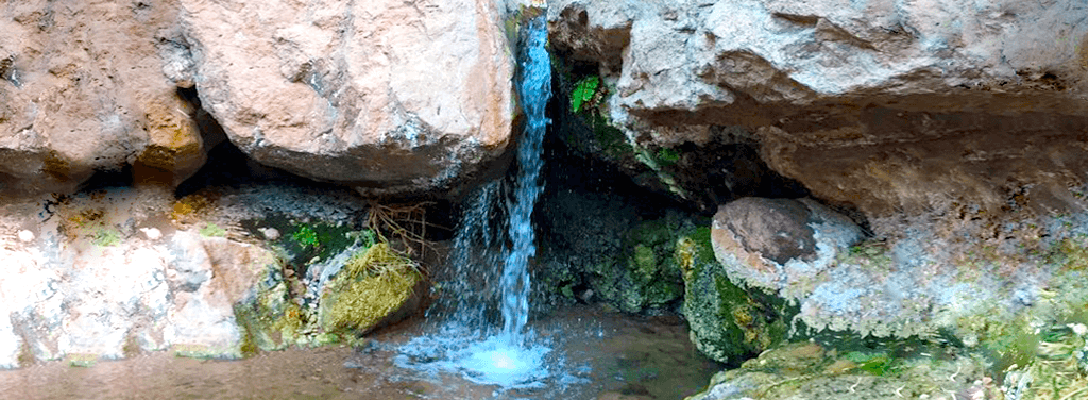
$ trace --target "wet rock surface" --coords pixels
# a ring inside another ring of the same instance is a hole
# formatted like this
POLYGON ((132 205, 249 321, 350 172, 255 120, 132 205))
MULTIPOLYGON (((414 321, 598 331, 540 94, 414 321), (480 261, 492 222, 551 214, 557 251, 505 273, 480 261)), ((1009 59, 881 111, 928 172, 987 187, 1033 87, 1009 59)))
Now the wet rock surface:
POLYGON ((890 351, 861 347, 840 349, 813 343, 797 343, 776 348, 748 361, 740 368, 719 372, 712 380, 707 390, 686 400, 792 399, 798 398, 873 399, 910 398, 951 399, 957 398, 978 399, 995 399, 1003 395, 998 384, 985 376, 983 361, 966 354, 942 351, 946 354, 926 353, 919 349, 912 352, 890 351))

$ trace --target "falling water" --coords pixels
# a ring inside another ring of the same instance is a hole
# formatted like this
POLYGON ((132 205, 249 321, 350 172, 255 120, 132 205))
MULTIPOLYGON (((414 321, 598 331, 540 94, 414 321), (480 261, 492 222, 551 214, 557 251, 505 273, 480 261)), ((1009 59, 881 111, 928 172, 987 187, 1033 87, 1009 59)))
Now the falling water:
MULTIPOLYGON (((525 111, 526 123, 524 135, 517 149, 517 172, 512 189, 512 198, 505 206, 507 216, 506 235, 492 233, 490 219, 495 201, 501 194, 497 184, 486 185, 478 191, 464 215, 456 240, 457 249, 453 257, 457 269, 469 273, 456 276, 446 285, 461 300, 438 333, 417 338, 400 348, 401 355, 396 361, 399 366, 433 374, 443 371, 461 372, 465 378, 478 383, 498 385, 503 388, 540 387, 548 377, 555 377, 558 357, 552 355, 550 365, 546 365, 545 356, 551 351, 545 338, 533 341, 533 333, 526 331, 529 307, 530 277, 527 263, 535 252, 531 214, 535 204, 542 191, 541 173, 543 162, 541 158, 543 139, 549 121, 545 115, 545 107, 551 95, 550 59, 546 49, 547 31, 545 16, 541 15, 529 20, 521 60, 520 99, 525 111), (465 303, 486 299, 472 287, 475 280, 490 281, 486 271, 503 269, 498 281, 499 310, 503 320, 502 330, 494 334, 477 324, 487 324, 486 306, 465 303), (484 255, 472 253, 473 248, 483 249, 484 255), (501 266, 491 262, 501 260, 501 266)), ((559 381, 571 381, 560 376, 559 381)))
POLYGON ((512 245, 507 257, 501 282, 502 294, 502 314, 504 321, 503 335, 511 346, 520 346, 522 342, 521 334, 527 321, 530 279, 527 267, 528 261, 535 251, 531 214, 542 189, 540 177, 543 162, 541 157, 543 137, 549 121, 545 115, 545 106, 551 95, 549 56, 546 49, 547 33, 544 15, 531 20, 529 25, 525 59, 522 65, 521 98, 524 105, 527 120, 524 138, 518 149, 519 172, 515 194, 514 204, 509 214, 509 229, 512 245))

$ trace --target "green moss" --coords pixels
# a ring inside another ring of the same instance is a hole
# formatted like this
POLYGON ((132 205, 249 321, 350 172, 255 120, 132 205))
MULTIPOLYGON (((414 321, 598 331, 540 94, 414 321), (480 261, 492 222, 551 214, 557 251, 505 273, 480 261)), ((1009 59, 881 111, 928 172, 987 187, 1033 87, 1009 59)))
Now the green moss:
POLYGON ((659 273, 662 266, 658 262, 654 251, 650 248, 641 244, 635 246, 632 258, 632 263, 638 273, 639 277, 646 281, 653 279, 655 275, 659 273))
POLYGON ((695 246, 696 253, 700 260, 704 260, 706 262, 711 262, 715 260, 715 257, 712 245, 711 236, 711 228, 707 227, 701 227, 696 229, 688 236, 695 246))
POLYGON ((222 237, 226 236, 226 231, 214 223, 207 223, 204 227, 199 230, 199 232, 202 236, 209 237, 222 237))
POLYGON ((121 238, 120 234, 117 230, 103 227, 101 227, 94 232, 92 242, 94 245, 103 247, 118 246, 121 242, 121 238))
POLYGON ((669 148, 661 148, 655 155, 655 159, 658 164, 662 166, 671 166, 675 164, 680 161, 680 154, 677 150, 669 148))
POLYGON ((893 355, 893 353, 882 351, 869 352, 857 351, 851 351, 844 354, 843 358, 856 364, 855 368, 875 376, 884 376, 893 374, 901 371, 901 365, 893 355))
POLYGON ((755 354, 785 340, 789 331, 789 321, 798 311, 796 306, 789 306, 780 298, 756 289, 746 290, 732 283, 722 267, 715 258, 711 241, 711 229, 705 226, 691 231, 677 240, 674 257, 682 270, 685 290, 684 314, 691 327, 693 340, 701 352, 720 362, 727 362, 755 354))
POLYGON ((346 264, 337 277, 329 285, 322 302, 322 326, 326 332, 363 331, 371 329, 381 320, 392 313, 412 296, 414 287, 422 278, 422 274, 409 259, 392 251, 386 243, 380 243, 372 247, 361 251, 346 264))

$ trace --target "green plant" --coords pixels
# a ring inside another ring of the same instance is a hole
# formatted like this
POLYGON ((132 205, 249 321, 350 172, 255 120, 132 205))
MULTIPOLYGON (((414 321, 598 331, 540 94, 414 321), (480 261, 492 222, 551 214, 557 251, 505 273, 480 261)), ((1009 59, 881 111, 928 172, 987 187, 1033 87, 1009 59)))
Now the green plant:
POLYGON ((571 94, 571 108, 572 112, 577 113, 583 110, 583 105, 594 105, 600 101, 598 94, 598 90, 600 87, 600 78, 596 76, 588 76, 579 81, 575 86, 571 94))
POLYGON ((204 227, 199 230, 199 232, 202 236, 209 237, 222 237, 226 236, 226 231, 218 226, 214 223, 207 223, 204 227))
POLYGON ((901 368, 896 367, 896 360, 894 356, 887 352, 870 352, 852 351, 845 354, 844 358, 857 364, 857 369, 864 371, 875 376, 884 376, 890 373, 899 372, 901 368))
POLYGON ((298 230, 292 234, 292 238, 305 247, 309 247, 311 248, 319 246, 320 242, 318 235, 313 229, 305 225, 300 225, 298 230))
POLYGON ((677 163, 680 159, 680 154, 677 150, 669 148, 660 148, 656 154, 656 159, 660 165, 672 165, 677 163))

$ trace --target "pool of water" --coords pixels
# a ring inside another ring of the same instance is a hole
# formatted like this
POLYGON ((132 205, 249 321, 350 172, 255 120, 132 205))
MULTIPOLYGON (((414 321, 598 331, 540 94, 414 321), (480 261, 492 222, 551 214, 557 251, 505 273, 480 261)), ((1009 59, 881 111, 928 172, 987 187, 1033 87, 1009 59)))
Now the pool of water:
POLYGON ((264 353, 239 361, 205 361, 173 356, 164 352, 147 353, 121 361, 104 361, 90 367, 75 367, 63 362, 44 363, 17 370, 0 371, 0 391, 4 397, 28 399, 95 399, 106 398, 232 399, 255 398, 297 399, 636 399, 680 399, 700 391, 721 366, 698 354, 689 340, 686 327, 679 317, 638 317, 606 312, 590 306, 577 306, 528 323, 537 338, 551 346, 543 356, 551 378, 538 385, 510 388, 478 383, 463 373, 398 368, 397 361, 405 356, 399 349, 415 338, 434 334, 420 321, 409 321, 372 336, 374 345, 364 350, 341 347, 290 350, 264 353))

